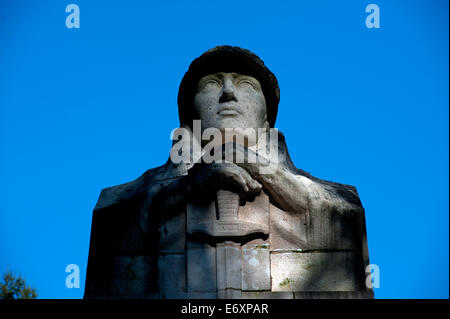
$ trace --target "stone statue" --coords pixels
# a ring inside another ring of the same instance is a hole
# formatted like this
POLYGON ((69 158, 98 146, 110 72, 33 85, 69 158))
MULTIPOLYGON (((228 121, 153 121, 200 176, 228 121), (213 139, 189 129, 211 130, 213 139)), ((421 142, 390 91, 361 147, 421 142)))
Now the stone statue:
POLYGON ((296 168, 290 158, 283 134, 274 128, 280 95, 277 79, 256 55, 242 48, 227 46, 218 46, 206 52, 192 62, 180 85, 178 99, 180 126, 169 160, 163 166, 146 171, 142 176, 128 183, 104 189, 94 210, 85 293, 85 298, 365 298, 374 298, 372 289, 366 287, 366 268, 369 264, 364 211, 355 187, 322 180, 296 168), (245 139, 225 139, 227 131, 240 132, 245 139), (183 145, 187 145, 184 161, 174 160, 179 155, 183 145), (217 137, 213 149, 205 150, 212 136, 217 137), (253 129, 254 135, 241 133, 244 129, 253 129), (219 135, 207 134, 212 127, 219 135), (215 156, 213 161, 206 161, 207 156, 215 156), (236 161, 251 157, 254 161, 236 161))

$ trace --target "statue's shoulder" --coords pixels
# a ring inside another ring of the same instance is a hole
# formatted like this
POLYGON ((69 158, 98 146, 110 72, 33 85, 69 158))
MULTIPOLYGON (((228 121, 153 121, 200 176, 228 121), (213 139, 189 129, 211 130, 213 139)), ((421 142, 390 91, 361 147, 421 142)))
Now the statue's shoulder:
POLYGON ((151 185, 158 182, 175 178, 186 175, 185 168, 181 165, 175 165, 169 160, 164 165, 150 169, 143 173, 141 176, 134 180, 127 183, 105 188, 102 190, 96 205, 94 211, 102 210, 109 207, 132 200, 144 192, 146 192, 146 196, 152 196, 152 193, 156 193, 159 188, 151 187, 151 185))
POLYGON ((359 195, 355 186, 325 180, 314 178, 314 181, 321 185, 325 189, 336 196, 340 197, 352 204, 362 207, 362 204, 359 195))
POLYGON ((349 203, 362 207, 362 204, 359 195, 355 186, 330 181, 318 178, 314 176, 307 172, 297 168, 294 169, 296 174, 306 177, 312 181, 320 185, 324 189, 335 196, 345 200, 349 203))
POLYGON ((297 174, 304 176, 308 178, 314 182, 320 185, 324 189, 335 196, 345 200, 349 203, 355 205, 362 207, 362 204, 355 186, 333 182, 318 178, 302 170, 297 169, 297 174))
POLYGON ((355 186, 343 184, 325 180, 318 178, 303 170, 296 167, 293 162, 289 154, 284 134, 278 130, 278 138, 279 160, 282 166, 296 175, 300 175, 305 177, 322 186, 325 190, 329 192, 335 196, 343 199, 352 204, 362 207, 362 204, 355 186))

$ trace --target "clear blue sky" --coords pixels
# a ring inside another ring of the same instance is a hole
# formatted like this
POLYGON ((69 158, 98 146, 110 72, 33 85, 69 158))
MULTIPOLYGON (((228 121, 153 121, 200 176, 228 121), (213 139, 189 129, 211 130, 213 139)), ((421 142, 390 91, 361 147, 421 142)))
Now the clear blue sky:
POLYGON ((285 133, 292 158, 297 166, 321 178, 356 186, 365 207, 370 259, 381 268, 381 287, 375 290, 376 298, 449 298, 449 215, 448 0, 401 1, 179 1, 62 1, 0 0, 0 274, 8 268, 23 275, 37 290, 40 298, 79 298, 83 296, 93 209, 101 189, 135 179, 147 169, 161 165, 167 160, 171 144, 170 133, 178 124, 176 97, 179 83, 191 60, 215 45, 226 44, 242 46, 256 52, 279 78, 281 99, 276 127, 285 133), (381 9, 381 29, 365 28, 365 6, 375 2, 381 9), (81 271, 81 289, 65 288, 66 264, 79 264, 81 271), (65 7, 71 3, 79 4, 81 29, 67 29, 65 7))

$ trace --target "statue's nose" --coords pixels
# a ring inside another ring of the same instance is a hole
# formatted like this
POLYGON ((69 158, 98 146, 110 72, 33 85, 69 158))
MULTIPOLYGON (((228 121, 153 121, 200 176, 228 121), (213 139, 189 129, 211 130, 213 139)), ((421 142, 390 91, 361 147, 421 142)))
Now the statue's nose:
POLYGON ((233 101, 237 102, 238 101, 236 96, 235 95, 234 91, 234 87, 231 81, 227 79, 227 80, 224 81, 224 84, 223 88, 222 93, 219 99, 219 103, 223 103, 233 101))

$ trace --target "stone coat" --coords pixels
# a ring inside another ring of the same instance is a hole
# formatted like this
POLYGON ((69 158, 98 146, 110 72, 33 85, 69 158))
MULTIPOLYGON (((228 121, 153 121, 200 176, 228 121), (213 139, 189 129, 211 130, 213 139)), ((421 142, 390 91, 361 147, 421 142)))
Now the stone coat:
MULTIPOLYGON (((186 230, 186 213, 188 204, 160 213, 152 204, 161 190, 187 176, 188 168, 183 164, 175 164, 168 160, 163 166, 148 170, 134 181, 102 190, 93 214, 91 238, 85 292, 85 298, 216 298, 220 297, 255 298, 373 298, 373 291, 365 286, 365 268, 369 264, 364 211, 355 187, 326 181, 316 178, 294 166, 289 156, 284 137, 280 132, 279 139, 279 151, 280 165, 294 173, 300 182, 307 186, 310 194, 307 212, 289 212, 283 210, 264 193, 257 197, 253 205, 267 206, 270 234, 260 238, 251 238, 245 243, 228 245, 199 243, 189 239, 186 230), (221 284, 219 277, 220 257, 237 253, 239 274, 231 279, 236 283, 221 284), (259 269, 267 269, 257 278, 253 274, 259 269)), ((243 215, 248 210, 241 207, 243 215)))

